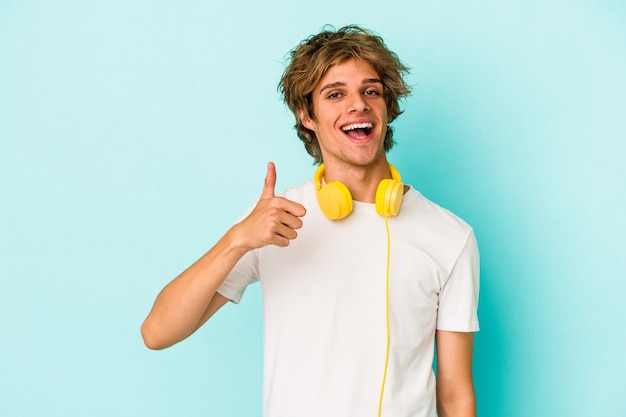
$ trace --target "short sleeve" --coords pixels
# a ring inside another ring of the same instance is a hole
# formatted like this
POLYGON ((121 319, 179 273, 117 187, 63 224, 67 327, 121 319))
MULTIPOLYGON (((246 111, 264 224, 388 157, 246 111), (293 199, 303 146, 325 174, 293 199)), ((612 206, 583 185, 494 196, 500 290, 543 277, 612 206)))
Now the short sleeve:
POLYGON ((257 249, 246 253, 237 263, 228 275, 224 282, 218 287, 217 292, 235 303, 239 303, 244 293, 247 286, 259 280, 258 256, 257 249))
POLYGON ((479 290, 479 256, 476 238, 472 230, 469 235, 449 275, 443 284, 439 295, 437 325, 437 330, 464 332, 474 332, 479 330, 479 325, 477 313, 479 290))

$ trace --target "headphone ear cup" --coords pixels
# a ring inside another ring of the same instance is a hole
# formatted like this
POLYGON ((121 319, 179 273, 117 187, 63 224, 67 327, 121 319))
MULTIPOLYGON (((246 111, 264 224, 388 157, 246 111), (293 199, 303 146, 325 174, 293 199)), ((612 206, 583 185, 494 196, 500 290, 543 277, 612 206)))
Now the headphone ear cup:
POLYGON ((399 213, 401 205, 404 189, 404 185, 399 181, 392 179, 383 179, 380 183, 377 189, 375 202, 376 212, 382 216, 395 216, 399 213))
POLYGON ((323 185, 317 192, 317 198, 319 206, 326 217, 332 220, 339 220, 348 216, 351 212, 353 208, 353 202, 350 191, 343 183, 336 181, 323 185))

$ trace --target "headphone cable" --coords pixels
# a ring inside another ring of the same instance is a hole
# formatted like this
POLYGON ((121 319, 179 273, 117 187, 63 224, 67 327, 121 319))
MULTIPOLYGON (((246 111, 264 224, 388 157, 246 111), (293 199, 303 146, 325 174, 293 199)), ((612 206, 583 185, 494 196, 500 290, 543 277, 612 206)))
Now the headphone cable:
POLYGON ((387 259, 385 283, 385 311, 386 333, 386 338, 385 359, 383 375, 381 386, 378 409, 378 417, 381 417, 383 398, 388 369, 390 345, 390 331, 389 308, 389 282, 390 260, 390 236, 388 216, 384 215, 387 238, 387 259))

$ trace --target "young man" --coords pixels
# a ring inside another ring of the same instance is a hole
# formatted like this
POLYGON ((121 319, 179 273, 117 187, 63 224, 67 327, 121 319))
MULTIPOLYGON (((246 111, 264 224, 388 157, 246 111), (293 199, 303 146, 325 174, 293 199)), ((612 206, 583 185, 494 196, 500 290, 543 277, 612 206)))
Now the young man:
POLYGON ((276 170, 270 162, 261 197, 247 217, 227 231, 214 247, 162 290, 141 329, 146 346, 160 350, 187 338, 229 300, 239 303, 246 286, 260 280, 263 294, 265 329, 264 411, 266 417, 392 416, 396 417, 475 416, 475 401, 472 378, 473 332, 477 331, 478 255, 472 228, 452 214, 429 201, 411 187, 402 184, 398 173, 387 161, 386 152, 393 145, 390 124, 400 113, 398 100, 410 93, 402 77, 407 70, 379 37, 359 27, 350 26, 337 30, 326 30, 302 42, 292 52, 290 62, 280 82, 280 90, 296 118, 296 128, 308 152, 321 164, 313 180, 288 190, 280 197, 274 195, 276 170), (432 371, 436 339, 437 378, 432 371))

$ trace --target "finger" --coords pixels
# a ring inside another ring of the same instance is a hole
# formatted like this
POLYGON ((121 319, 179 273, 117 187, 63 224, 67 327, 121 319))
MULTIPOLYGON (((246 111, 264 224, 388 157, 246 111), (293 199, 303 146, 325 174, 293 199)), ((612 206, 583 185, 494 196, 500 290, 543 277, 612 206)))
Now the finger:
POLYGON ((275 235, 291 240, 295 239, 297 236, 297 231, 293 229, 283 224, 283 225, 278 226, 275 231, 275 235))
POLYGON ((269 199, 274 197, 276 193, 274 193, 276 181, 276 171, 275 166, 273 162, 269 162, 263 190, 261 197, 261 199, 269 199))
POLYGON ((280 218, 279 220, 282 224, 283 225, 291 229, 299 229, 303 226, 303 222, 299 217, 292 215, 288 213, 284 213, 280 218))
POLYGON ((298 217, 302 217, 306 215, 306 209, 302 204, 288 200, 287 201, 286 199, 287 203, 283 209, 288 213, 289 213, 294 216, 298 217))
POLYGON ((277 198, 272 201, 271 205, 285 212, 297 217, 301 217, 305 216, 306 212, 306 208, 301 204, 294 201, 283 198, 277 198))

